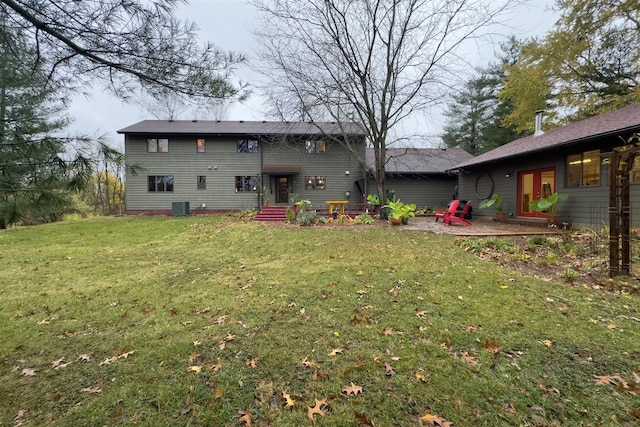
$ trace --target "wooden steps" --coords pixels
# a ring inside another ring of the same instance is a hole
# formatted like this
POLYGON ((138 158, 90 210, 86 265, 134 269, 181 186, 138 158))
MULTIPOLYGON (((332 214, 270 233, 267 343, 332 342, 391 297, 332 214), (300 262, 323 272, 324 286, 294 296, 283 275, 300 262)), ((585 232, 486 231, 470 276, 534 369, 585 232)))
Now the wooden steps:
POLYGON ((254 218, 254 220, 266 222, 279 221, 287 221, 286 214, 287 206, 264 206, 260 212, 254 218))

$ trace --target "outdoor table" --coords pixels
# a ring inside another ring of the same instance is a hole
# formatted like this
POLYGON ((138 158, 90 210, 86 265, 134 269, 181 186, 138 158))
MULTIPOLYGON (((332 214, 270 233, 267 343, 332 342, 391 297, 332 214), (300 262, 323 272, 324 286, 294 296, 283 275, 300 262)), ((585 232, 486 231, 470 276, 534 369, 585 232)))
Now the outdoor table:
POLYGON ((349 202, 346 200, 330 200, 325 202, 328 206, 329 215, 330 214, 334 213, 333 207, 334 209, 334 205, 340 207, 340 214, 344 216, 344 211, 345 205, 349 202))

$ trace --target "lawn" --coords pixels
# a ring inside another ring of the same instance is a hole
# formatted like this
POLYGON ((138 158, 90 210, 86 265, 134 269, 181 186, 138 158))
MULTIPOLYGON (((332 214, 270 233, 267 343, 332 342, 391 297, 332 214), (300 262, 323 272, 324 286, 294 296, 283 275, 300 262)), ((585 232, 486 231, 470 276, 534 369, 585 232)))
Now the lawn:
POLYGON ((260 224, 226 216, 99 218, 0 231, 0 426, 104 426, 119 425, 178 426, 452 426, 638 426, 640 420, 640 295, 605 291, 534 278, 480 258, 455 243, 455 237, 374 225, 304 227, 260 224))

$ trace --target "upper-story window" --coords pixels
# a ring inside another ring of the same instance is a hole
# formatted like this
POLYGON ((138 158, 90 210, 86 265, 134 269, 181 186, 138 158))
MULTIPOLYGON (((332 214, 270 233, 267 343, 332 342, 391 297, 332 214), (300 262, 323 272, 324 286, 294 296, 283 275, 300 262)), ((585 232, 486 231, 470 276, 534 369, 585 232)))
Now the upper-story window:
POLYGON ((565 187, 569 187, 592 186, 600 184, 600 163, 601 159, 599 150, 593 150, 567 156, 566 163, 566 172, 565 187))
POLYGON ((196 140, 197 153, 205 153, 206 145, 206 141, 204 138, 200 138, 196 140))
POLYGON ((309 141, 305 141, 305 147, 306 153, 311 154, 324 154, 326 151, 326 145, 325 141, 321 141, 307 140, 309 141))
POLYGON ((150 153, 164 153, 169 151, 169 143, 168 139, 164 138, 148 138, 147 141, 147 151, 150 153))
POLYGON ((257 140, 247 139, 238 139, 237 142, 237 152, 240 153, 258 153, 258 142, 257 140))

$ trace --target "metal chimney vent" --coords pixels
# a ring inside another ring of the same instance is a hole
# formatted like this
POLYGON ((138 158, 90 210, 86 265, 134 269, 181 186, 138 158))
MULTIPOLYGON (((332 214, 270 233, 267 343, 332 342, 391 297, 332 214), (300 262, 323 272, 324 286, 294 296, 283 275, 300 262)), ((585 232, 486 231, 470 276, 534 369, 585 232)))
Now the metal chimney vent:
POLYGON ((534 136, 539 136, 543 134, 545 133, 542 129, 542 123, 544 110, 537 110, 535 113, 535 129, 534 136))

